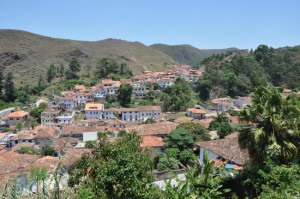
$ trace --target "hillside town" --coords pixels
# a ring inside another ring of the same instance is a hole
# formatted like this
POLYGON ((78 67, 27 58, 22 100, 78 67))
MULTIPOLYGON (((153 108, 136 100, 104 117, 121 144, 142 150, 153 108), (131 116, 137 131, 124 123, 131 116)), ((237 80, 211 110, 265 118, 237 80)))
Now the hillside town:
MULTIPOLYGON (((140 106, 132 108, 106 108, 104 103, 108 96, 117 95, 120 86, 125 83, 129 84, 133 87, 132 98, 144 98, 151 91, 156 83, 158 86, 154 92, 159 92, 163 89, 173 85, 176 78, 181 77, 192 85, 205 72, 204 67, 197 70, 185 65, 180 65, 161 72, 144 71, 141 75, 134 75, 131 79, 122 79, 118 81, 110 79, 103 79, 97 85, 90 87, 77 84, 70 90, 62 91, 59 96, 53 96, 53 100, 43 97, 38 98, 32 107, 38 107, 42 104, 47 104, 40 116, 40 122, 37 126, 26 128, 24 124, 29 120, 30 116, 28 109, 11 108, 0 111, 2 125, 14 131, 1 132, 0 136, 1 148, 0 154, 1 160, 1 182, 20 176, 26 176, 31 167, 46 167, 51 174, 60 161, 64 169, 64 175, 68 178, 68 168, 85 153, 91 153, 87 143, 99 141, 99 134, 105 135, 112 140, 118 137, 119 131, 136 132, 141 138, 140 148, 147 148, 159 152, 164 152, 164 139, 182 123, 191 121, 208 129, 212 121, 221 113, 225 113, 231 125, 237 125, 239 121, 237 115, 230 115, 227 111, 231 110, 238 111, 251 103, 251 97, 221 98, 213 99, 208 107, 203 107, 197 104, 193 107, 187 108, 185 113, 176 118, 171 118, 176 112, 163 112, 160 106, 140 106), (42 156, 31 152, 24 153, 24 149, 30 151, 49 149, 49 147, 55 152, 51 155, 42 156)), ((247 153, 238 147, 237 132, 220 139, 216 131, 209 131, 211 140, 198 142, 193 145, 197 148, 199 160, 203 162, 203 151, 208 149, 210 161, 225 162, 230 170, 242 170, 248 158, 247 153)), ((157 174, 157 180, 162 180, 166 178, 157 174)))

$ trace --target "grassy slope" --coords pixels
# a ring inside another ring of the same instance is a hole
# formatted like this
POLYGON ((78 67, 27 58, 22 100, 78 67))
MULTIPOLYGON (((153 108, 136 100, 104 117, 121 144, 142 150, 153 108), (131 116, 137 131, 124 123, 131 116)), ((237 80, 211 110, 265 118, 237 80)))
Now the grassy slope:
POLYGON ((11 71, 14 73, 16 83, 25 82, 36 82, 40 74, 45 75, 47 69, 50 64, 64 64, 66 67, 69 60, 73 57, 77 57, 82 65, 91 65, 93 69, 98 61, 101 57, 108 56, 112 56, 118 58, 121 62, 126 62, 134 73, 138 73, 146 69, 155 70, 162 70, 164 63, 168 64, 172 64, 175 62, 169 56, 162 52, 146 46, 137 42, 129 42, 121 40, 110 39, 93 42, 78 41, 52 38, 17 30, 0 30, 0 68, 6 72, 11 71))
POLYGON ((180 64, 196 65, 198 63, 204 58, 208 57, 214 54, 223 53, 228 52, 226 51, 239 50, 235 48, 221 49, 213 49, 207 50, 205 49, 201 50, 194 47, 190 45, 174 45, 174 46, 162 44, 154 44, 149 47, 151 47, 161 51, 169 55, 169 56, 173 58, 173 60, 180 64))

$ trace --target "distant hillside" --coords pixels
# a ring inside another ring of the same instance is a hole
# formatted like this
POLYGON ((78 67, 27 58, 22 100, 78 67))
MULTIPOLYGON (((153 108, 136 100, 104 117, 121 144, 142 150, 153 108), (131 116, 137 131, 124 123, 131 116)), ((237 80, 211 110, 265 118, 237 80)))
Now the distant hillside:
POLYGON ((67 66, 69 60, 73 57, 78 58, 82 66, 86 65, 90 65, 95 68, 97 61, 101 58, 107 56, 113 56, 117 58, 122 62, 126 62, 130 68, 135 74, 146 69, 151 70, 162 70, 165 65, 169 65, 176 62, 166 54, 160 51, 144 45, 138 42, 131 42, 113 39, 109 39, 93 42, 78 41, 62 39, 57 39, 43 36, 23 31, 11 30, 0 30, 0 68, 6 72, 11 71, 14 73, 16 83, 25 82, 31 82, 35 83, 40 75, 45 75, 47 69, 50 64, 63 64, 67 66))
POLYGON ((217 49, 213 49, 207 50, 205 49, 201 50, 190 45, 174 45, 174 46, 162 44, 154 44, 150 46, 150 47, 154 49, 159 50, 165 53, 171 57, 176 63, 182 64, 195 65, 201 61, 202 59, 210 56, 214 54, 225 53, 229 51, 235 51, 239 50, 237 48, 217 49))

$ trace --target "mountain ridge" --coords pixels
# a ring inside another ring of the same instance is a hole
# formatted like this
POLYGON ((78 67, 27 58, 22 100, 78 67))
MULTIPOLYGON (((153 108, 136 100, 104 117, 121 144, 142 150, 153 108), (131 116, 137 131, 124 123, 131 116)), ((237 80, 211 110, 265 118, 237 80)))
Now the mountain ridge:
MULTIPOLYGON (((121 62, 125 62, 133 72, 135 74, 137 74, 144 70, 150 70, 157 71, 165 69, 168 66, 174 64, 187 64, 196 63, 189 61, 190 57, 187 57, 187 63, 178 62, 176 56, 172 56, 161 50, 153 48, 153 46, 147 46, 140 42, 134 40, 133 42, 120 39, 116 39, 108 38, 103 40, 93 41, 83 41, 67 39, 55 38, 41 35, 21 30, 4 29, 0 29, 0 69, 4 70, 4 72, 13 72, 15 81, 18 84, 25 82, 36 83, 40 75, 45 76, 48 68, 50 64, 58 65, 63 64, 66 68, 71 58, 76 57, 82 66, 89 65, 94 69, 99 59, 109 56, 117 58, 121 62)), ((198 49, 188 44, 189 48, 198 49)), ((178 55, 181 56, 179 51, 178 55)))

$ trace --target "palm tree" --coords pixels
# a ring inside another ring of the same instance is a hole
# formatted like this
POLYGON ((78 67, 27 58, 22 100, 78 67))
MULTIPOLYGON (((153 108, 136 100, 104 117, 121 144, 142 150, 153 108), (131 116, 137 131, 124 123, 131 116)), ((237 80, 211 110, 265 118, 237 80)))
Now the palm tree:
POLYGON ((282 163, 286 163, 295 160, 298 156, 300 144, 300 136, 299 132, 300 126, 299 124, 300 120, 300 109, 298 108, 299 100, 294 95, 290 95, 287 97, 282 96, 278 89, 269 86, 267 87, 261 87, 257 88, 252 96, 252 101, 253 105, 245 107, 243 111, 240 114, 240 121, 243 126, 239 135, 239 141, 241 148, 247 148, 251 159, 256 166, 260 166, 267 157, 269 153, 275 150, 278 150, 278 160, 282 163))

